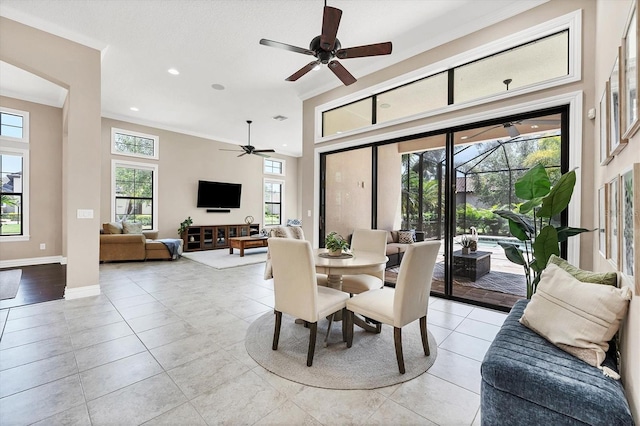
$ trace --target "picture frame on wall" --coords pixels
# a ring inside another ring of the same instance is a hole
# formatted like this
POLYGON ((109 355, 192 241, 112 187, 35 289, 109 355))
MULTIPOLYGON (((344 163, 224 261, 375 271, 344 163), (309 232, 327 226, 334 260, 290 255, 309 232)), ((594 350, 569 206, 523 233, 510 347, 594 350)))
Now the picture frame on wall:
POLYGON ((598 191, 599 222, 598 224, 599 246, 599 251, 606 260, 608 256, 608 241, 607 228, 608 196, 607 185, 603 185, 598 191))
POLYGON ((610 92, 609 83, 608 80, 605 84, 605 88, 600 100, 599 108, 600 114, 599 118, 600 134, 600 164, 604 166, 608 164, 613 158, 609 151, 610 145, 609 139, 610 137, 610 120, 608 103, 609 105, 610 92))
POLYGON ((608 183, 608 213, 607 234, 609 243, 608 246, 608 257, 609 261, 617 271, 619 268, 619 240, 618 217, 618 212, 619 194, 618 192, 619 176, 617 176, 608 183))
POLYGON ((640 80, 640 68, 637 63, 639 52, 638 36, 639 32, 637 10, 636 4, 634 4, 626 26, 622 43, 622 53, 620 65, 621 69, 621 80, 622 93, 621 100, 621 127, 622 139, 627 140, 635 134, 640 126, 640 121, 638 115, 638 83, 640 80))
POLYGON ((609 154, 613 156, 619 153, 626 145, 626 140, 623 140, 621 136, 621 115, 620 117, 621 93, 620 91, 621 85, 620 60, 623 55, 622 46, 619 46, 618 50, 618 54, 615 60, 614 65, 609 80, 609 103, 608 107, 609 121, 609 154))
POLYGON ((620 224, 621 246, 620 256, 621 272, 632 279, 637 272, 636 269, 639 265, 637 249, 638 245, 638 232, 636 231, 640 226, 640 217, 637 211, 639 204, 639 197, 636 185, 640 182, 640 163, 636 163, 631 167, 623 171, 620 176, 620 224))

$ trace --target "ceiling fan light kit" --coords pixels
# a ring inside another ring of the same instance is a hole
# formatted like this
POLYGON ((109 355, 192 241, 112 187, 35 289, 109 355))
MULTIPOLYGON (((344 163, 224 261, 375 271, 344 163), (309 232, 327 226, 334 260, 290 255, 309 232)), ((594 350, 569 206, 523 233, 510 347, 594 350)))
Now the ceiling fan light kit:
POLYGON ((392 48, 392 42, 387 42, 342 49, 340 41, 336 37, 342 13, 340 9, 327 6, 325 1, 321 35, 314 37, 311 42, 308 49, 266 39, 261 39, 260 44, 306 55, 314 56, 316 60, 309 63, 284 80, 289 81, 296 81, 310 71, 318 69, 321 64, 327 65, 330 70, 341 80, 344 85, 350 85, 357 81, 355 77, 335 59, 347 59, 391 54, 392 48))

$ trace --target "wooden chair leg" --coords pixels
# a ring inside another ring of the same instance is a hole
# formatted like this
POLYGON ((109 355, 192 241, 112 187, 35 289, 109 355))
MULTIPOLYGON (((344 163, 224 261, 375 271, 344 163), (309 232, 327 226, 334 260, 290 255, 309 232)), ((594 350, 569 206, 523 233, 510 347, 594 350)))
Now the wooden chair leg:
POLYGON ((343 317, 342 326, 342 330, 343 342, 347 342, 348 334, 347 328, 348 322, 348 311, 344 307, 342 310, 342 319, 343 317))
POLYGON ((315 350, 315 346, 317 333, 317 322, 313 322, 315 323, 309 323, 310 333, 310 338, 308 351, 307 362, 307 366, 312 366, 313 359, 315 350))
POLYGON ((347 318, 346 316, 347 322, 346 326, 347 336, 347 348, 351 348, 352 346, 353 339, 354 323, 354 312, 347 310, 347 318))
POLYGON ((396 353, 397 361, 400 373, 401 374, 405 374, 405 368, 403 356, 402 345, 401 328, 394 327, 394 341, 396 353))
POLYGON ((426 357, 430 355, 430 350, 428 341, 427 330, 427 325, 426 316, 420 318, 420 330, 423 348, 426 357))
POLYGON ((279 337, 280 333, 282 317, 282 312, 276 311, 274 311, 276 318, 275 316, 275 321, 274 334, 272 348, 273 350, 277 350, 279 341, 279 337))

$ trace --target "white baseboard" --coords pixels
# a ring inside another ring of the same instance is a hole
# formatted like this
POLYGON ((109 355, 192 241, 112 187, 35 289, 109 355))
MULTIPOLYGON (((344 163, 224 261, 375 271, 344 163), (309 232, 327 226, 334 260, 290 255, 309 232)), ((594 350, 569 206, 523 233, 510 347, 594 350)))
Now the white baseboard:
POLYGON ((81 298, 93 296, 97 296, 101 294, 100 285, 92 285, 90 286, 85 286, 73 288, 66 287, 64 297, 67 300, 69 300, 81 298))
POLYGON ((6 260, 0 260, 0 269, 6 268, 37 265, 58 263, 62 264, 66 264, 66 258, 62 256, 47 256, 49 257, 26 258, 22 259, 6 260))

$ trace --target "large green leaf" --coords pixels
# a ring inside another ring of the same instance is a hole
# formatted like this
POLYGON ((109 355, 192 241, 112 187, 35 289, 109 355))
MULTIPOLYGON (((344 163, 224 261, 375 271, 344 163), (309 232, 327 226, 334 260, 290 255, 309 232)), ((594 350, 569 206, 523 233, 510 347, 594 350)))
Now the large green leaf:
POLYGON ((511 222, 515 222, 516 225, 526 234, 530 235, 534 233, 534 228, 530 218, 521 214, 513 212, 506 210, 496 210, 493 212, 501 217, 509 220, 510 230, 511 228, 511 222))
POLYGON ((580 234, 584 232, 591 232, 595 230, 591 230, 583 228, 576 228, 564 226, 562 227, 557 227, 556 229, 558 236, 558 242, 561 243, 565 241, 570 237, 580 234))
POLYGON ((526 200, 533 200, 533 199, 546 196, 549 192, 551 184, 547 173, 543 165, 539 163, 526 172, 521 178, 517 180, 514 186, 515 190, 515 195, 520 198, 526 200))
POLYGON ((530 238, 521 224, 513 220, 509 219, 509 229, 512 235, 517 238, 521 241, 529 240, 530 238))
POLYGON ((524 266, 528 264, 527 263, 523 255, 521 250, 515 245, 509 243, 499 242, 499 244, 504 250, 507 259, 516 264, 524 266))
POLYGON ((552 254, 559 256, 560 254, 558 240, 558 235, 556 229, 550 225, 546 225, 540 232, 533 243, 533 248, 534 256, 536 259, 536 266, 541 270, 545 268, 549 259, 552 254))
POLYGON ((540 197, 527 201, 519 206, 519 213, 524 214, 528 213, 535 208, 541 205, 543 200, 543 197, 540 197))
POLYGON ((575 170, 573 170, 563 175, 562 175, 558 182, 544 199, 541 207, 538 212, 538 217, 550 218, 562 212, 568 205, 572 195, 576 180, 575 170))

